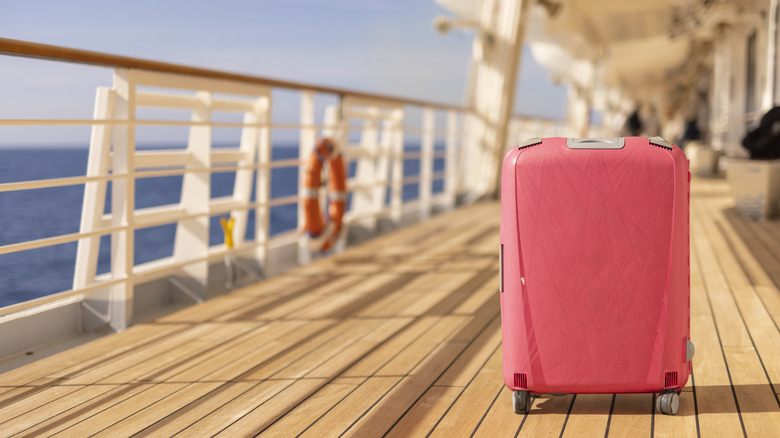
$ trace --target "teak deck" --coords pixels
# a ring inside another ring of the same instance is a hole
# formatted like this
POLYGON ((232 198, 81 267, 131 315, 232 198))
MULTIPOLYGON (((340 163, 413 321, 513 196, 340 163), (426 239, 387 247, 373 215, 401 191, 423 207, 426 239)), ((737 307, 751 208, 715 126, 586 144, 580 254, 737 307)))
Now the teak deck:
POLYGON ((679 413, 672 417, 655 412, 653 395, 574 395, 536 398, 531 413, 523 417, 512 412, 509 392, 502 383, 497 254, 499 206, 495 203, 470 206, 399 231, 283 275, 0 375, 0 436, 127 436, 135 434, 157 436, 307 436, 514 436, 780 436, 780 222, 751 222, 738 217, 722 180, 694 180, 691 232, 692 338, 696 346, 693 377, 682 393, 679 413))

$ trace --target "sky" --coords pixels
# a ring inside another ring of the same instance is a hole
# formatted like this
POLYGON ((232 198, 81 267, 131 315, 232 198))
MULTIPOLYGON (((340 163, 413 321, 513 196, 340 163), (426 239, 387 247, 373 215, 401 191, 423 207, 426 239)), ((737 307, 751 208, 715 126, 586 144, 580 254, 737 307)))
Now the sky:
MULTIPOLYGON (((131 1, 96 0, 27 0, 23 1, 0 1, 0 37, 10 38, 307 83, 456 104, 464 103, 467 72, 473 35, 462 30, 440 36, 430 23, 437 16, 450 14, 431 0, 292 0, 218 1, 192 0, 187 2, 138 0, 131 1)), ((0 56, 0 118, 91 118, 96 86, 110 86, 112 73, 110 69, 0 56)), ((566 92, 564 87, 551 84, 546 71, 534 62, 526 47, 522 58, 515 108, 517 113, 562 119, 566 92)), ((0 126, 0 146, 42 143, 83 143, 89 136, 85 127, 22 128, 0 126)), ((296 121, 297 97, 274 96, 274 121, 296 121)))

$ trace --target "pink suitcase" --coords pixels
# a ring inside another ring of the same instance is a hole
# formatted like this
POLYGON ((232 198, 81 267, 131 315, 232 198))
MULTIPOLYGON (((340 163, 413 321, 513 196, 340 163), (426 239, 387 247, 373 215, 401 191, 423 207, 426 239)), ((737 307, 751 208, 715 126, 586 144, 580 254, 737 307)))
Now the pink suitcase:
POLYGON ((690 377, 693 346, 690 340, 689 199, 690 177, 687 159, 681 150, 660 138, 629 137, 609 139, 534 138, 510 150, 504 158, 502 173, 500 243, 500 285, 503 349, 503 372, 505 384, 512 390, 515 413, 529 412, 532 396, 544 393, 661 393, 655 402, 658 410, 669 415, 677 412, 680 391, 690 377))

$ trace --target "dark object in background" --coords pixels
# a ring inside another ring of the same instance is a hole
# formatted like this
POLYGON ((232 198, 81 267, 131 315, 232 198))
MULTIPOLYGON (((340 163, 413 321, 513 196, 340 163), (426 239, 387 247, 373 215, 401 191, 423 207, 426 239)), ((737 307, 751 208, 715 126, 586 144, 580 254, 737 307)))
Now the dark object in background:
POLYGON ((642 130, 642 125, 641 120, 639 116, 639 111, 637 108, 628 118, 626 123, 626 127, 629 135, 634 136, 639 136, 642 130))
POLYGON ((754 130, 748 133, 742 141, 742 145, 749 151, 751 159, 769 159, 780 158, 780 107, 773 107, 762 117, 758 127, 754 130))

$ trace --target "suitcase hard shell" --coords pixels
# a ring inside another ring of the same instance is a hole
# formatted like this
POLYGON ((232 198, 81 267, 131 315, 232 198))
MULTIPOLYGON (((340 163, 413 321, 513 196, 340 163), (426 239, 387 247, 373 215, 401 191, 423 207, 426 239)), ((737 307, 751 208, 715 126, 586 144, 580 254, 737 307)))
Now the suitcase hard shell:
POLYGON ((500 284, 504 382, 515 394, 515 411, 530 408, 529 393, 606 393, 665 392, 674 398, 690 377, 693 347, 690 341, 689 208, 690 178, 687 159, 681 150, 659 138, 630 137, 615 139, 534 139, 511 149, 505 156, 502 171, 500 243, 500 284))

